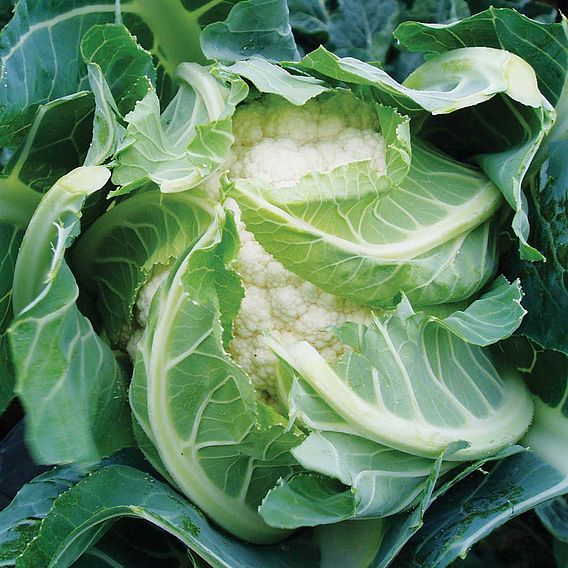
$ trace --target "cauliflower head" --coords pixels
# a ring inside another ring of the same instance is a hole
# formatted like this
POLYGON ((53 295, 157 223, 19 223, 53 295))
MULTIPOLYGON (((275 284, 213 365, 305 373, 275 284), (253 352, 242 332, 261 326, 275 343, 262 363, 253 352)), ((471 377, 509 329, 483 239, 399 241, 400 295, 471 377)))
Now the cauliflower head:
MULTIPOLYGON (((231 179, 243 178, 264 181, 284 190, 295 185, 302 177, 311 172, 323 173, 354 161, 369 160, 372 167, 380 173, 385 171, 385 141, 379 130, 378 121, 374 108, 349 94, 337 93, 311 100, 299 108, 279 96, 266 95, 240 106, 233 117, 235 140, 230 157, 219 172, 228 170, 231 179)), ((337 360, 346 347, 335 337, 332 328, 347 322, 371 323, 371 310, 325 292, 288 270, 261 246, 240 218, 238 204, 230 199, 228 205, 235 215, 241 243, 240 251, 232 266, 241 277, 245 293, 239 314, 234 323, 234 336, 229 349, 231 355, 249 374, 259 396, 274 397, 274 380, 277 362, 276 357, 264 341, 264 333, 268 332, 284 345, 304 340, 309 342, 330 362, 337 360)), ((167 269, 158 266, 153 276, 140 292, 135 310, 135 316, 140 327, 145 327, 152 296, 167 274, 167 269)), ((205 190, 211 196, 219 198, 219 175, 207 179, 205 190)), ((132 355, 139 337, 139 332, 133 333, 128 349, 132 355)))

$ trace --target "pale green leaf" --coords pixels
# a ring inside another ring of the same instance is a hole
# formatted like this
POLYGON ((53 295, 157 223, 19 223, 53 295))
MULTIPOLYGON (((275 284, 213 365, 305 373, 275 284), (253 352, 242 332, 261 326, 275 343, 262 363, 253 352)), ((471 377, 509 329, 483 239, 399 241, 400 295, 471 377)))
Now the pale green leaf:
POLYGON ((469 445, 445 456, 449 460, 467 460, 487 456, 519 439, 527 429, 532 419, 532 401, 520 377, 510 369, 495 366, 489 353, 476 345, 470 344, 423 313, 414 313, 407 299, 403 298, 396 311, 376 317, 371 327, 347 323, 337 331, 342 341, 354 349, 343 356, 335 367, 331 367, 308 342, 299 342, 285 348, 272 341, 272 347, 280 357, 296 370, 301 380, 309 384, 309 389, 291 390, 291 404, 292 414, 298 416, 312 428, 356 434, 369 440, 420 456, 434 458, 454 442, 465 441, 469 445))
MULTIPOLYGON (((266 526, 256 510, 264 496, 280 477, 286 477, 294 471, 296 462, 288 451, 301 440, 295 432, 286 432, 281 418, 268 407, 256 401, 250 378, 227 355, 224 348, 220 295, 239 283, 224 266, 235 246, 231 221, 219 209, 217 218, 198 241, 178 261, 154 297, 146 330, 141 341, 131 391, 131 402, 136 417, 146 436, 156 447, 161 463, 180 490, 224 528, 239 537, 257 543, 274 542, 285 537, 286 533, 266 526), (229 232, 223 232, 224 223, 229 223, 229 232)), ((241 291, 235 290, 230 293, 240 301, 241 291)))
MULTIPOLYGON (((353 302, 375 306, 393 306, 402 291, 417 305, 445 303, 465 299, 477 291, 493 273, 496 253, 494 228, 489 220, 501 203, 498 189, 480 174, 415 141, 410 165, 408 138, 387 140, 387 173, 381 176, 367 161, 355 162, 326 173, 309 173, 296 185, 284 189, 256 180, 237 180, 227 187, 229 196, 233 196, 241 208, 243 219, 258 241, 286 267, 327 292, 347 298, 353 302)), ((399 135, 402 124, 391 130, 399 135)))
POLYGON ((58 181, 45 196, 34 214, 24 237, 15 269, 13 299, 15 318, 10 327, 9 334, 17 380, 16 391, 26 410, 28 443, 36 459, 41 463, 93 462, 129 443, 130 439, 123 373, 109 347, 96 335, 90 322, 79 311, 76 305, 78 287, 64 259, 65 251, 77 233, 81 208, 87 196, 100 189, 108 179, 109 172, 103 167, 87 167, 74 170, 58 181))

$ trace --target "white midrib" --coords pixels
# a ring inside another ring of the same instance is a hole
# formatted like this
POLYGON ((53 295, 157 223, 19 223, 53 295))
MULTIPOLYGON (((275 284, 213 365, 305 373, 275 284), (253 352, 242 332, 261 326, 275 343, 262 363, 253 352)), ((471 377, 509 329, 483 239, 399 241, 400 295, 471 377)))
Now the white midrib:
MULTIPOLYGON (((153 436, 162 461, 170 474, 180 488, 197 506, 201 508, 225 529, 243 539, 263 543, 273 542, 280 539, 284 533, 280 530, 271 528, 263 522, 257 512, 242 501, 226 494, 210 481, 208 475, 201 467, 196 448, 187 449, 187 441, 180 438, 176 429, 170 418, 169 398, 167 389, 168 377, 163 374, 168 365, 168 346, 172 330, 170 313, 174 318, 186 298, 180 276, 183 274, 191 257, 191 252, 178 270, 161 311, 164 316, 160 317, 152 341, 151 352, 147 369, 148 413, 153 436)), ((196 251, 205 243, 210 242, 217 228, 214 224, 195 247, 196 251)))
POLYGON ((465 232, 478 226, 491 217, 501 204, 502 198, 500 194, 493 190, 493 185, 488 183, 484 189, 478 193, 470 200, 457 207, 451 207, 451 214, 441 221, 417 231, 413 231, 410 238, 399 242, 384 245, 374 244, 361 245, 319 230, 307 222, 291 215, 276 206, 271 204, 259 196, 240 188, 238 182, 235 186, 238 193, 245 196, 254 205, 249 207, 265 220, 267 216, 259 214, 258 210, 265 210, 279 220, 281 225, 288 225, 311 234, 325 242, 354 256, 373 258, 377 260, 394 261, 409 260, 447 242, 465 232))

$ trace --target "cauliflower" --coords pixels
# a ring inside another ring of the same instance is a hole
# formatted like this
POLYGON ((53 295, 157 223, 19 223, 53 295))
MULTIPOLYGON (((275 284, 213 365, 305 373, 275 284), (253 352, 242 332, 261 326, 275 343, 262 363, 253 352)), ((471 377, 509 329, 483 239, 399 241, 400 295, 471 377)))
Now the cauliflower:
POLYGON ((266 96, 238 108, 233 119, 235 139, 229 170, 232 178, 252 178, 268 182, 282 188, 296 185, 302 177, 311 172, 327 172, 339 166, 360 160, 370 160, 373 167, 381 173, 385 170, 385 144, 383 136, 378 131, 378 121, 374 110, 366 104, 356 99, 350 94, 337 94, 329 98, 313 99, 301 107, 297 107, 277 96, 266 96))
MULTIPOLYGON (((379 173, 385 171, 385 140, 379 132, 376 114, 370 106, 349 95, 337 94, 308 101, 303 107, 297 107, 277 96, 267 95, 239 107, 234 116, 235 140, 230 158, 219 171, 228 170, 231 178, 249 178, 268 182, 283 189, 293 186, 305 175, 314 171, 325 172, 354 161, 368 160, 379 173)), ((234 336, 229 349, 231 355, 249 374, 259 396, 272 397, 276 358, 264 341, 263 334, 268 332, 285 346, 304 339, 308 341, 330 362, 337 360, 346 347, 336 338, 331 328, 349 321, 368 324, 371 320, 371 309, 353 304, 346 300, 326 293, 289 271, 259 244, 240 218, 238 204, 231 201, 230 206, 235 215, 242 246, 232 267, 241 275, 245 293, 239 314, 234 325, 234 336)), ((151 297, 168 272, 160 267, 140 292, 135 311, 136 322, 142 327, 146 325, 151 297)), ((219 197, 219 178, 215 175, 205 183, 205 191, 212 196, 219 197)), ((132 354, 140 334, 134 331, 128 349, 132 354)))
POLYGON ((239 220, 237 225, 241 241, 241 248, 233 267, 241 276, 245 294, 239 314, 234 323, 234 336, 229 350, 234 360, 248 372, 258 393, 273 396, 273 383, 277 358, 264 341, 263 333, 269 331, 274 338, 286 346, 301 340, 309 341, 329 362, 336 361, 344 351, 345 345, 338 339, 330 328, 340 325, 347 321, 370 323, 371 311, 367 308, 355 305, 343 299, 324 292, 286 269, 255 240, 253 234, 246 230, 244 223, 239 220))

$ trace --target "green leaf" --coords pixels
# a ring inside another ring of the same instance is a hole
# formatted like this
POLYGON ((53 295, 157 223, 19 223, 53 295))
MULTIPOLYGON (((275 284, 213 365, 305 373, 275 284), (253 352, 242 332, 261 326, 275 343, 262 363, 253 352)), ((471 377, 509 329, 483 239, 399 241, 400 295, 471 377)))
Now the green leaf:
MULTIPOLYGON (((293 450, 294 456, 306 470, 329 476, 324 477, 307 474, 298 474, 270 491, 260 507, 260 513, 269 524, 283 528, 294 528, 332 523, 355 518, 377 518, 392 515, 414 506, 423 491, 434 468, 439 469, 440 465, 433 460, 407 454, 354 435, 328 431, 310 433, 304 442, 293 450)), ((452 466, 446 462, 440 471, 448 471, 452 466)))
POLYGON ((548 350, 538 354, 536 361, 529 378, 530 386, 537 396, 535 400, 535 419, 533 425, 525 437, 524 442, 539 456, 551 464, 568 478, 568 460, 566 454, 558 450, 564 447, 568 440, 568 358, 564 353, 548 350))
POLYGON ((244 0, 234 5, 225 21, 211 24, 204 29, 200 37, 201 47, 207 58, 227 62, 242 60, 254 55, 276 62, 283 60, 298 60, 299 56, 289 22, 287 3, 283 0, 244 0))
POLYGON ((15 269, 13 303, 16 317, 8 330, 17 379, 16 390, 26 410, 28 443, 36 459, 42 463, 93 462, 128 444, 130 440, 123 374, 110 349, 95 333, 90 322, 79 311, 75 303, 78 295, 77 285, 64 259, 65 251, 77 233, 81 208, 87 196, 101 188, 108 179, 109 172, 103 167, 87 167, 74 170, 59 180, 45 196, 34 214, 24 237, 15 269))
POLYGON ((80 47, 83 58, 88 65, 97 65, 102 71, 121 117, 134 109, 136 102, 142 98, 148 91, 148 81, 155 85, 156 75, 151 54, 136 43, 136 39, 123 24, 106 24, 91 27, 83 36, 80 47))
POLYGON ((396 29, 395 36, 408 50, 435 53, 441 53, 466 47, 488 47, 502 49, 515 54, 527 61, 534 69, 539 82, 539 88, 546 98, 554 105, 558 101, 564 82, 568 67, 568 38, 563 24, 548 24, 535 21, 511 9, 498 9, 492 7, 467 19, 443 25, 433 25, 416 22, 404 22, 396 29))
POLYGON ((173 77, 178 64, 184 61, 205 61, 198 41, 202 26, 225 17, 232 1, 214 0, 193 2, 189 11, 179 0, 163 0, 158 11, 153 0, 104 0, 94 3, 89 0, 73 0, 66 2, 51 0, 21 0, 17 6, 15 16, 3 30, 0 39, 0 75, 7 84, 0 95, 0 145, 13 145, 21 140, 30 125, 38 105, 84 90, 88 85, 86 65, 79 56, 81 39, 92 26, 109 23, 124 23, 141 44, 153 54, 158 70, 160 91, 168 98, 173 77), (33 81, 22 78, 33 77, 33 81))
MULTIPOLYGON (((384 133, 387 137, 387 175, 381 175, 366 161, 355 162, 326 173, 314 173, 304 176, 297 185, 283 190, 257 180, 238 180, 224 188, 238 203, 247 227, 259 242, 287 268, 326 291, 358 303, 376 306, 393 306, 401 290, 418 306, 451 302, 469 297, 487 281, 494 269, 495 255, 494 229, 489 220, 501 202, 497 189, 485 177, 414 140, 411 165, 408 124, 398 118, 394 128, 388 120, 384 133)), ((378 115, 383 119, 396 115, 391 109, 383 108, 378 115)))
POLYGON ((116 194, 126 193, 150 180, 159 185, 162 191, 167 193, 181 191, 195 187, 212 174, 227 159, 233 140, 231 117, 237 104, 247 95, 248 88, 242 79, 234 76, 228 79, 228 85, 212 76, 207 68, 194 63, 183 63, 176 72, 181 85, 176 96, 160 117, 160 102, 154 89, 150 89, 146 95, 125 118, 128 124, 126 135, 115 156, 113 183, 122 187, 116 194))
POLYGON ((421 22, 446 23, 462 19, 470 15, 468 4, 471 3, 464 0, 425 0, 417 1, 415 0, 412 4, 411 8, 404 13, 404 20, 413 20, 421 22))
POLYGON ((81 285, 95 295, 98 308, 103 320, 105 330, 115 344, 121 335, 133 333, 133 309, 139 291, 151 276, 154 268, 169 266, 202 234, 209 225, 213 216, 213 208, 211 202, 201 195, 190 192, 182 192, 174 194, 163 194, 156 188, 150 188, 132 196, 101 215, 78 240, 73 250, 71 264, 81 285))
POLYGON ((476 105, 501 93, 505 93, 522 103, 537 107, 546 103, 537 88, 534 72, 530 66, 517 56, 500 50, 485 48, 471 48, 456 50, 433 57, 417 70, 401 85, 381 69, 353 58, 340 58, 321 47, 302 59, 295 67, 349 84, 370 87, 368 91, 373 99, 386 105, 398 107, 404 113, 415 113, 425 110, 433 114, 443 114, 476 105), (524 90, 517 82, 524 84, 524 90), (518 75, 513 78, 513 71, 518 75))
POLYGON ((75 466, 64 466, 41 475, 22 487, 12 502, 0 512, 0 566, 14 566, 18 557, 22 554, 32 540, 39 532, 41 521, 51 508, 56 499, 81 479, 82 475, 75 466))
POLYGON ((351 56, 366 61, 376 61, 384 63, 391 44, 392 33, 399 21, 400 11, 399 3, 394 0, 366 1, 341 0, 335 5, 330 2, 319 2, 315 0, 290 0, 289 4, 291 24, 296 33, 302 36, 313 36, 314 43, 318 40, 325 42, 326 48, 340 56, 351 56))
POLYGON ((344 568, 357 568, 372 566, 372 561, 382 540, 382 520, 360 520, 356 521, 348 521, 330 525, 317 527, 314 532, 320 547, 321 557, 319 568, 333 568, 337 566, 344 568), (355 541, 357 546, 352 546, 355 541))
POLYGON ((568 490, 567 482, 557 470, 534 454, 528 452, 505 459, 465 480, 432 505, 425 516, 423 527, 406 546, 396 561, 406 566, 430 568, 448 564, 467 553, 473 544, 510 519, 532 508, 536 504, 568 490))
MULTIPOLYGON (((13 276, 17 255, 24 232, 21 228, 0 222, 0 249, 3 253, 3 257, 0 261, 0 415, 6 409, 14 396, 13 389, 15 380, 9 351, 8 340, 5 334, 12 317, 11 298, 12 294, 13 276)), ((0 201, 2 200, 0 192, 0 201)))
MULTIPOLYGON (((560 97, 565 82, 568 65, 568 36, 564 24, 545 24, 534 21, 512 10, 491 8, 486 11, 459 22, 443 26, 433 26, 411 22, 402 24, 397 30, 395 35, 408 49, 439 53, 460 49, 466 46, 485 46, 504 49, 523 58, 534 68, 540 90, 552 104, 556 104, 560 97)), ((525 133, 508 137, 509 147, 499 152, 478 155, 477 161, 487 174, 502 190, 505 197, 515 212, 513 228, 520 241, 521 258, 534 261, 545 258, 527 243, 529 228, 526 199, 522 192, 521 185, 544 135, 551 127, 551 114, 543 106, 543 113, 535 116, 524 112, 525 133)), ((516 109, 508 109, 501 106, 494 107, 485 120, 486 125, 481 128, 494 131, 493 138, 499 139, 509 123, 515 120, 516 109)), ((453 119, 451 123, 438 122, 432 126, 438 139, 445 137, 445 131, 473 130, 473 124, 464 122, 461 126, 453 119)), ((522 89, 527 88, 521 81, 518 86, 522 89)), ((453 145, 453 136, 448 143, 453 145)))
POLYGON ((405 549, 403 555, 397 559, 402 565, 428 567, 447 565, 467 552, 472 545, 504 522, 554 497, 568 493, 568 463, 564 449, 568 442, 568 406, 567 402, 568 384, 568 358, 562 354, 548 351, 539 356, 530 376, 531 386, 536 387, 539 398, 535 403, 535 415, 533 423, 522 441, 531 451, 506 458, 459 483, 434 503, 425 516, 424 526, 405 549))
POLYGON ((548 530, 555 538, 564 543, 568 543, 568 503, 564 497, 558 497, 558 498, 547 501, 536 507, 536 512, 540 520, 548 530))
POLYGON ((154 297, 146 330, 140 344, 131 391, 131 403, 136 417, 146 436, 156 447, 161 462, 157 468, 166 470, 180 490, 224 528, 242 539, 257 543, 273 542, 285 538, 286 532, 268 527, 258 515, 257 508, 267 492, 281 477, 285 478, 295 470, 296 462, 288 451, 301 440, 296 432, 286 432, 282 419, 268 407, 255 400, 255 393, 249 377, 226 353, 222 320, 233 315, 221 314, 220 295, 229 293, 239 304, 243 291, 235 288, 239 283, 234 274, 224 266, 236 249, 231 219, 219 209, 215 220, 196 244, 180 258, 154 297))
POLYGON ((460 158, 474 158, 490 178, 499 188, 514 211, 513 228, 519 239, 522 257, 531 260, 542 260, 542 255, 527 243, 529 229, 525 199, 521 187, 531 162, 553 121, 553 109, 539 91, 535 71, 517 55, 488 47, 468 47, 444 52, 431 58, 408 77, 402 86, 381 70, 351 58, 340 59, 320 48, 304 58, 299 66, 304 70, 311 70, 336 80, 363 86, 367 97, 414 114, 423 109, 434 115, 454 114, 447 117, 431 116, 420 125, 419 134, 430 139, 442 149, 455 152, 453 141, 459 137, 460 158), (480 142, 471 146, 470 139, 454 133, 473 132, 480 142), (503 133, 508 129, 514 134, 507 137, 507 146, 503 148, 503 133), (475 105, 481 105, 473 110, 457 112, 475 105))
POLYGON ((270 491, 268 495, 263 501, 259 510, 262 516, 270 525, 285 529, 295 529, 299 527, 331 524, 356 517, 355 500, 352 492, 336 480, 311 474, 299 474, 270 491))
POLYGON ((147 94, 150 83, 155 84, 156 76, 151 54, 140 47, 124 25, 105 24, 92 27, 83 37, 81 44, 81 52, 88 69, 90 87, 95 95, 96 109, 93 131, 93 142, 86 160, 87 165, 102 164, 109 156, 113 155, 124 134, 124 128, 119 124, 118 120, 134 109, 135 104, 147 94))
POLYGON ((462 480, 469 479, 471 475, 483 469, 484 464, 498 461, 523 451, 518 445, 506 449, 484 460, 477 461, 462 469, 457 474, 442 479, 435 489, 435 485, 438 481, 438 471, 434 469, 425 488, 420 502, 413 510, 390 517, 387 522, 383 522, 381 543, 376 555, 369 565, 374 566, 390 566, 394 562, 398 563, 398 555, 404 548, 413 535, 418 534, 423 524, 425 514, 429 507, 447 493, 462 480))
MULTIPOLYGON (((462 441, 468 442, 468 446, 447 454, 444 459, 455 461, 483 458, 518 440, 528 428, 532 417, 532 401, 519 376, 510 369, 495 367, 489 353, 449 330, 441 323, 422 313, 414 313, 407 299, 403 298, 396 310, 375 318, 371 326, 347 323, 337 331, 339 338, 353 348, 332 368, 307 341, 284 347, 273 341, 271 345, 279 357, 296 370, 302 382, 308 383, 309 388, 291 392, 291 412, 313 429, 343 432, 356 435, 414 455, 435 458, 451 444, 462 441)), ((508 302, 514 305, 519 301, 509 298, 508 302)))
POLYGON ((568 197, 566 193, 568 182, 568 166, 565 158, 568 151, 568 141, 550 144, 548 159, 543 166, 540 177, 535 183, 529 196, 533 244, 546 255, 546 262, 537 264, 521 260, 513 253, 508 255, 506 262, 507 272, 513 277, 521 278, 525 295, 523 303, 528 313, 519 331, 543 347, 558 350, 568 355, 568 339, 565 323, 560 315, 568 309, 568 257, 566 253, 568 242, 568 197))
POLYGON ((4 27, 9 21, 11 19, 16 2, 16 0, 0 0, 0 29, 4 27))
POLYGON ((473 13, 481 12, 491 7, 498 8, 508 8, 513 9, 521 13, 534 20, 545 23, 552 23, 556 20, 558 13, 557 9, 553 5, 537 0, 468 0, 468 3, 473 13))
POLYGON ((93 103, 90 95, 83 93, 46 104, 39 108, 27 137, 6 164, 0 177, 0 248, 3 257, 0 261, 0 414, 14 397, 13 389, 15 379, 5 331, 12 318, 11 299, 14 268, 17 255, 25 229, 42 196, 39 192, 46 191, 58 177, 82 162, 88 146, 93 103))
MULTIPOLYGON (((39 475, 21 487, 14 498, 0 513, 0 566, 14 566, 20 556, 39 532, 41 523, 59 497, 64 493, 89 474, 88 470, 83 470, 73 465, 68 465, 52 469, 39 475)), ((121 464, 144 467, 142 455, 138 452, 127 450, 104 460, 103 465, 121 464)), ((28 475, 29 471, 23 471, 24 475, 28 475)), ((18 444, 23 444, 21 437, 18 444)), ((26 465, 25 461, 18 465, 26 465)), ((6 458, 12 454, 6 453, 6 458)), ((20 445, 19 452, 23 451, 20 445)))
POLYGON ((482 296, 463 311, 457 311, 445 319, 431 318, 435 322, 448 329, 463 340, 475 345, 487 346, 509 337, 518 329, 526 313, 521 304, 522 292, 519 281, 509 284, 505 278, 501 276, 496 279, 482 296))
POLYGON ((81 92, 43 105, 38 108, 26 137, 11 157, 3 170, 0 180, 0 192, 7 190, 11 191, 10 201, 14 203, 25 201, 32 203, 34 209, 40 197, 30 190, 45 192, 61 177, 74 168, 83 164, 92 135, 92 122, 94 103, 92 95, 86 92, 81 92))
POLYGON ((328 90, 320 81, 312 77, 293 75, 281 67, 271 64, 267 61, 256 56, 243 61, 238 61, 229 66, 222 68, 227 71, 241 76, 250 81, 263 93, 273 93, 281 96, 293 104, 298 105, 303 105, 310 99, 328 90))
POLYGON ((22 568, 41 566, 69 566, 90 544, 81 540, 82 532, 92 531, 111 520, 127 516, 145 520, 173 535, 215 568, 243 568, 312 567, 318 565, 319 551, 316 544, 300 536, 291 538, 285 546, 251 546, 217 529, 192 505, 169 487, 157 481, 148 475, 129 467, 116 465, 104 468, 94 473, 60 497, 43 522, 38 536, 26 550, 18 565, 22 568))
POLYGON ((192 558, 187 549, 181 542, 159 528, 135 519, 120 519, 94 546, 89 549, 73 564, 73 568, 194 568, 201 566, 192 558))

